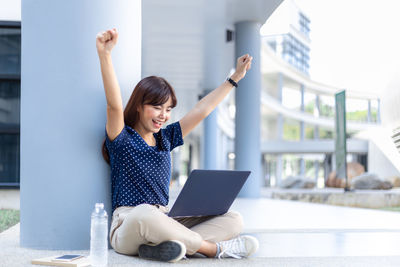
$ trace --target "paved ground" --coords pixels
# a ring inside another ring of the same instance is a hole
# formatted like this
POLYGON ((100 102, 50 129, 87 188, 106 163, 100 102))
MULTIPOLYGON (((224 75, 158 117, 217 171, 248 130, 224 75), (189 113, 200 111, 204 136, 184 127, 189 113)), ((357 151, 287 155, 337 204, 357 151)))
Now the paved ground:
MULTIPOLYGON (((400 266, 400 213, 362 209, 341 207, 281 200, 263 199, 237 199, 231 208, 242 213, 245 223, 245 232, 256 236, 260 242, 260 249, 254 257, 242 260, 219 260, 199 258, 192 258, 180 261, 178 265, 207 266, 241 266, 245 265, 258 266, 400 266)), ((79 253, 88 255, 88 251, 48 251, 27 249, 19 247, 19 225, 18 225, 0 234, 0 266, 30 266, 30 259, 69 253, 79 253)), ((139 259, 135 257, 120 255, 110 249, 109 256, 109 266, 129 266, 133 265, 158 266, 164 264, 139 259)))

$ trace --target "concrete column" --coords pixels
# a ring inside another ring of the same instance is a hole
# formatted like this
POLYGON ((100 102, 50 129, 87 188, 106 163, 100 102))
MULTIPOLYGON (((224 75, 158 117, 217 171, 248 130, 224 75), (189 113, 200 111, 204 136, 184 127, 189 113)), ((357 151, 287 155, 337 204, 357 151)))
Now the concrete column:
POLYGON ((377 99, 377 123, 381 123, 381 104, 380 106, 381 102, 380 99, 377 99))
POLYGON ((372 100, 368 99, 368 105, 367 118, 367 122, 371 123, 370 122, 372 121, 371 112, 371 101, 372 100))
POLYGON ((316 184, 318 180, 319 166, 319 161, 317 160, 314 161, 315 172, 315 176, 316 184))
MULTIPOLYGON (((278 154, 277 156, 276 169, 276 185, 278 185, 279 186, 282 180, 283 167, 283 159, 282 154, 278 154)), ((283 140, 283 116, 280 112, 278 115, 277 122, 277 139, 279 140, 283 140)), ((278 73, 278 84, 277 82, 278 89, 277 87, 278 93, 278 99, 281 103, 282 105, 283 93, 283 75, 282 73, 278 73)))
POLYGON ((96 202, 103 202, 111 219, 111 198, 110 169, 102 159, 101 148, 105 135, 106 111, 106 102, 95 43, 96 34, 100 31, 114 27, 118 28, 120 35, 119 41, 113 52, 113 59, 125 104, 134 86, 140 79, 141 67, 141 0, 118 0, 111 2, 104 0, 76 0, 64 1, 42 0, 22 0, 22 26, 21 107, 21 221, 20 236, 21 246, 39 249, 60 250, 80 250, 89 248, 90 240, 90 216, 96 202))
MULTIPOLYGON (((304 86, 302 83, 300 87, 301 99, 301 104, 300 108, 301 112, 304 112, 305 110, 304 95, 305 93, 304 86)), ((300 141, 303 141, 305 138, 305 125, 304 121, 301 121, 300 124, 300 141)))
MULTIPOLYGON (((320 116, 320 96, 318 95, 316 95, 315 103, 315 107, 318 115, 319 118, 320 116)), ((319 139, 319 127, 316 125, 314 128, 314 139, 319 139)))
POLYGON ((217 148, 218 144, 217 140, 218 138, 217 133, 218 135, 217 112, 217 108, 204 120, 204 136, 203 149, 204 153, 203 157, 204 167, 206 169, 217 169, 218 167, 217 160, 218 162, 218 153, 219 149, 217 148))
MULTIPOLYGON (((225 3, 222 1, 218 1, 206 0, 206 6, 213 6, 213 8, 205 8, 205 27, 207 30, 205 35, 204 44, 204 95, 207 94, 222 84, 227 76, 229 70, 224 68, 224 53, 223 53, 225 46, 225 28, 221 21, 221 14, 224 14, 225 10, 225 3)), ((218 125, 217 121, 218 107, 204 120, 203 159, 204 169, 217 169, 220 167, 218 163, 222 153, 218 147, 218 125)))
POLYGON ((276 167, 276 187, 279 187, 282 181, 282 175, 284 166, 283 165, 283 156, 282 154, 278 154, 277 156, 276 167))
MULTIPOLYGON (((315 178, 317 184, 319 168, 319 164, 318 160, 314 160, 315 178)), ((316 98, 315 103, 317 111, 318 117, 320 116, 320 96, 318 95, 316 95, 316 98)), ((314 139, 319 139, 319 127, 317 126, 315 126, 314 131, 314 139)))
POLYGON ((222 143, 221 145, 223 153, 221 160, 221 168, 223 169, 227 169, 229 168, 228 163, 228 142, 227 138, 229 138, 224 134, 222 132, 222 143))
MULTIPOLYGON (((300 86, 301 98, 301 107, 300 105, 301 112, 304 112, 305 110, 304 95, 305 93, 304 84, 301 84, 300 86)), ((304 141, 305 139, 305 125, 304 121, 301 121, 300 124, 300 142, 304 141)), ((304 176, 305 174, 305 162, 303 156, 301 156, 300 161, 300 176, 304 176)))
POLYGON ((304 176, 305 174, 305 161, 303 157, 304 156, 301 156, 300 161, 300 176, 304 176))
POLYGON ((328 176, 330 172, 330 154, 325 154, 324 163, 324 180, 325 184, 328 178, 328 176))
POLYGON ((261 163, 260 140, 260 106, 261 84, 260 53, 261 49, 260 30, 261 24, 257 22, 249 21, 235 23, 236 37, 235 54, 236 58, 247 53, 253 56, 252 68, 247 74, 245 78, 239 82, 239 86, 236 90, 235 98, 236 102, 235 145, 235 169, 240 170, 249 170, 252 172, 246 183, 239 194, 242 197, 259 197, 261 185, 261 163))
MULTIPOLYGON (((278 115, 277 122, 277 134, 278 140, 282 140, 283 138, 283 126, 284 122, 283 120, 283 116, 280 112, 278 115)), ((278 100, 282 105, 283 97, 283 75, 282 73, 278 73, 278 85, 277 83, 278 89, 277 87, 278 93, 278 100)))
POLYGON ((172 174, 171 178, 175 184, 178 184, 179 180, 180 173, 181 169, 180 166, 181 161, 180 154, 181 156, 180 147, 178 147, 174 149, 171 154, 172 158, 172 174))

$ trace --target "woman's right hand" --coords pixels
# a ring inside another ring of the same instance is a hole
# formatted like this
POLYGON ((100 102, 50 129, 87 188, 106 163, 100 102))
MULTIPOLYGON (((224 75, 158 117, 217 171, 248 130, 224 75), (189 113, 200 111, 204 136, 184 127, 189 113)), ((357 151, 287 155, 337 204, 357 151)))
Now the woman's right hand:
POLYGON ((116 45, 118 38, 118 34, 117 30, 114 28, 111 30, 106 30, 108 31, 98 33, 96 37, 96 45, 99 56, 103 54, 110 54, 112 49, 116 45))

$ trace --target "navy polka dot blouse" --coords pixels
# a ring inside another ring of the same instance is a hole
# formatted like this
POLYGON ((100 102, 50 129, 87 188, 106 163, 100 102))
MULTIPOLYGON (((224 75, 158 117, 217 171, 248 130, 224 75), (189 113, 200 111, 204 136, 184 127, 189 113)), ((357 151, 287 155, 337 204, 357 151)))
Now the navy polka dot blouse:
POLYGON ((113 212, 118 206, 134 206, 145 203, 152 204, 167 205, 169 198, 169 185, 171 177, 171 158, 170 151, 176 147, 183 144, 181 128, 178 121, 169 125, 165 128, 154 134, 156 142, 156 146, 149 146, 139 134, 131 127, 125 126, 119 135, 112 141, 108 137, 106 132, 106 146, 109 152, 110 157, 112 188, 112 208, 113 212))

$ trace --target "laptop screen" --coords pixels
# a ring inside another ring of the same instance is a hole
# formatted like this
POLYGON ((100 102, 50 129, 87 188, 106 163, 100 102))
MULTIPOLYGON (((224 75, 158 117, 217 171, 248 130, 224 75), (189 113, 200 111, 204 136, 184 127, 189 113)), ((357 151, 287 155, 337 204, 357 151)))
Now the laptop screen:
POLYGON ((250 174, 250 171, 213 170, 193 170, 190 175, 169 213, 168 216, 173 217, 203 216, 216 215, 220 215, 226 213, 229 209, 250 174))

